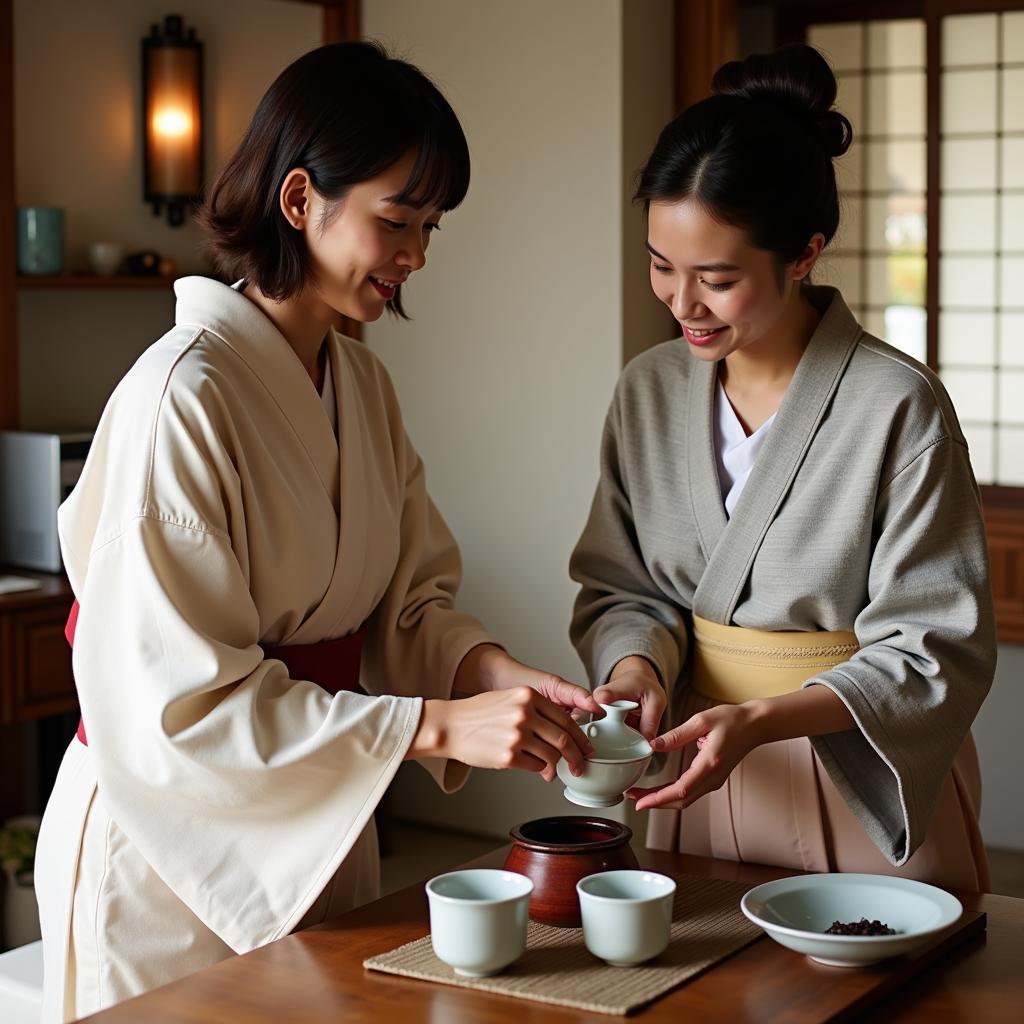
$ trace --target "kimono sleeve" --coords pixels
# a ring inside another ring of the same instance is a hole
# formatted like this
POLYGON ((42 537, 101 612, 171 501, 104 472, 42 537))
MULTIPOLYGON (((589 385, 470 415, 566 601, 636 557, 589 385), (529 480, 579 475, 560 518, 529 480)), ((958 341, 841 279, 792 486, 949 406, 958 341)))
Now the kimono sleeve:
POLYGON ((996 650, 994 620, 987 568, 986 540, 978 493, 964 443, 945 437, 931 443, 880 489, 875 510, 876 537, 868 577, 868 601, 853 625, 861 648, 849 661, 803 684, 828 686, 843 700, 859 728, 810 740, 832 779, 877 846, 897 867, 905 863, 923 841, 947 774, 993 679, 996 650))
POLYGON ((258 642, 258 614, 228 538, 220 532, 140 514, 91 552, 83 586, 73 662, 100 795, 111 816, 170 889, 221 939, 240 954, 292 931, 357 840, 403 758, 418 725, 421 702, 415 698, 375 697, 343 692, 332 697, 314 683, 289 678, 281 661, 265 660, 258 642))
POLYGON ((587 523, 570 560, 570 577, 580 584, 570 627, 570 637, 595 687, 606 682, 616 663, 628 656, 642 656, 652 663, 667 691, 671 691, 685 660, 687 641, 682 609, 661 590, 649 572, 633 520, 627 474, 620 455, 621 427, 617 395, 608 413, 601 446, 600 475, 587 523))
MULTIPOLYGON (((462 566, 457 544, 427 491, 424 464, 403 429, 399 465, 403 468, 404 489, 400 522, 399 557, 386 590, 370 618, 364 653, 363 686, 375 693, 413 693, 428 699, 450 699, 458 664, 475 645, 495 642, 476 618, 455 609, 455 598, 461 580, 462 566)), ((445 792, 454 792, 466 782, 470 768, 454 760, 432 758, 419 761, 445 792)))

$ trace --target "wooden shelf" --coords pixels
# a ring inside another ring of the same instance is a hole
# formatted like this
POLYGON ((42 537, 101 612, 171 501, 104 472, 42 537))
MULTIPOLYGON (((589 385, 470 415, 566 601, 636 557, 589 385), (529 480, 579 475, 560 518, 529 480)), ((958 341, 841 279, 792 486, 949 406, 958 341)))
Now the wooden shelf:
POLYGON ((131 276, 127 275, 111 275, 107 276, 83 273, 52 276, 17 275, 17 288, 39 289, 126 290, 170 290, 176 278, 172 276, 152 275, 131 276))

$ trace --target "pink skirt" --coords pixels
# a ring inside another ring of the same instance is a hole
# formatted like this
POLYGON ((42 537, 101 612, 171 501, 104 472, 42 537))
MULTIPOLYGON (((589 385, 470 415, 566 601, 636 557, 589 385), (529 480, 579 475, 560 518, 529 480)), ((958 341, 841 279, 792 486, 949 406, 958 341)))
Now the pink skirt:
MULTIPOLYGON (((943 785, 940 800, 923 843, 902 867, 894 867, 875 845, 833 784, 806 737, 757 746, 734 770, 724 786, 683 810, 651 810, 646 843, 652 848, 813 872, 865 872, 905 877, 945 887, 977 892, 990 891, 988 863, 979 825, 981 790, 980 768, 973 740, 968 734, 943 785)), ((716 703, 692 690, 684 702, 682 720, 716 703)), ((697 750, 691 744, 682 755, 684 770, 697 750)))

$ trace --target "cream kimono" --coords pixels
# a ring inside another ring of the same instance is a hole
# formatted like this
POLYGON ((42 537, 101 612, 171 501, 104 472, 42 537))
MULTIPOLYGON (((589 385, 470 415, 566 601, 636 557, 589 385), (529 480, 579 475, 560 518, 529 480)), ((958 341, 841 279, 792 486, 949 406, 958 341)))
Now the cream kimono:
MULTIPOLYGON (((72 741, 45 815, 36 874, 44 932, 46 1021, 85 1013, 230 955, 253 949, 327 913, 376 896, 377 864, 371 816, 416 734, 423 698, 448 698, 461 657, 489 637, 475 620, 452 609, 461 570, 457 547, 426 492, 423 465, 405 434, 392 385, 383 367, 364 346, 334 334, 329 341, 329 367, 337 400, 339 438, 297 356, 267 318, 238 291, 204 278, 179 280, 176 327, 147 351, 119 384, 102 416, 82 479, 58 517, 65 563, 80 606, 73 665, 90 745, 72 741), (282 662, 265 657, 261 645, 312 644, 354 632, 366 624, 360 692, 331 695, 312 682, 290 678, 282 662)), ((439 760, 427 765, 444 790, 460 787, 468 769, 439 760)))
MULTIPOLYGON (((710 704, 688 686, 690 614, 716 623, 769 631, 853 631, 860 648, 848 661, 805 682, 828 686, 843 700, 858 726, 854 731, 760 746, 735 769, 725 786, 684 811, 653 810, 648 840, 652 845, 809 870, 888 871, 976 889, 988 882, 978 825, 979 779, 969 728, 993 678, 996 647, 980 504, 963 437, 945 390, 928 369, 862 331, 835 290, 815 287, 808 296, 823 313, 731 517, 727 517, 716 470, 713 426, 716 366, 692 358, 681 340, 660 345, 632 361, 621 377, 606 423, 599 483, 587 525, 572 559, 571 574, 581 584, 571 634, 595 684, 604 682, 619 659, 635 654, 649 659, 670 691, 672 726, 710 704)), ((683 766, 677 755, 653 784, 673 781, 683 766)))

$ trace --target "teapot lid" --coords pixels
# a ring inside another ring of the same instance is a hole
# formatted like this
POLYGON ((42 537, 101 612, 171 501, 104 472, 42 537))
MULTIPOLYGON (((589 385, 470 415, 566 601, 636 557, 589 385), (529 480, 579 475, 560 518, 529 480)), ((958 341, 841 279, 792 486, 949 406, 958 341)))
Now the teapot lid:
POLYGON ((599 705, 605 712, 605 717, 591 722, 583 727, 583 731, 594 747, 596 753, 588 760, 597 761, 614 761, 633 760, 649 756, 652 752, 651 746, 641 733, 627 724, 625 720, 628 714, 639 709, 639 705, 636 701, 620 700, 609 704, 599 705))

